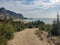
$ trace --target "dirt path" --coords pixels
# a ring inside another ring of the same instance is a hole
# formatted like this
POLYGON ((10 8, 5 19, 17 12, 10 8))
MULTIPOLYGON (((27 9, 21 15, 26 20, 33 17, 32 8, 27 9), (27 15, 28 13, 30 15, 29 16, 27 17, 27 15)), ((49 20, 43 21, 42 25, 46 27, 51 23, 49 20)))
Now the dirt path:
POLYGON ((26 29, 20 32, 15 33, 15 35, 14 39, 9 42, 9 45, 48 45, 43 43, 45 42, 40 41, 35 34, 35 31, 39 29, 35 28, 33 29, 26 29))

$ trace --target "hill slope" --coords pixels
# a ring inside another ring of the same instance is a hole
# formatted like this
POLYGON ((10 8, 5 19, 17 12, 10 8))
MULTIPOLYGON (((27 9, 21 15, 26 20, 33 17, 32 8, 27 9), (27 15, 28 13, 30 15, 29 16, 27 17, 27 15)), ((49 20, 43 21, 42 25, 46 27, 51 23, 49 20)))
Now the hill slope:
POLYGON ((39 40, 39 38, 37 36, 36 34, 35 36, 36 30, 39 30, 36 28, 32 29, 26 29, 20 32, 15 33, 15 36, 13 40, 9 41, 9 45, 50 45, 46 40, 44 41, 39 40))
POLYGON ((24 18, 22 14, 19 14, 9 10, 6 10, 6 9, 2 7, 1 9, 0 7, 0 17, 4 17, 2 16, 9 18, 7 17, 11 17, 13 19, 25 19, 25 16, 24 18))

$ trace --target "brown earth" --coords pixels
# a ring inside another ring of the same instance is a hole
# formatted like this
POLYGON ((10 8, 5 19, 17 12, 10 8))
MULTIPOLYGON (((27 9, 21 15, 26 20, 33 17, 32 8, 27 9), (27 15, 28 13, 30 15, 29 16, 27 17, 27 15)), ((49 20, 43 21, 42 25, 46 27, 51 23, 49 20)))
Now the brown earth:
MULTIPOLYGON (((22 31, 14 33, 16 34, 13 35, 15 35, 13 40, 12 40, 7 43, 10 45, 50 45, 46 40, 45 38, 45 41, 39 40, 39 39, 35 33, 37 32, 35 31, 39 29, 38 28, 34 28, 32 29, 26 29, 22 31)), ((52 43, 52 45, 53 45, 53 44, 52 43)))

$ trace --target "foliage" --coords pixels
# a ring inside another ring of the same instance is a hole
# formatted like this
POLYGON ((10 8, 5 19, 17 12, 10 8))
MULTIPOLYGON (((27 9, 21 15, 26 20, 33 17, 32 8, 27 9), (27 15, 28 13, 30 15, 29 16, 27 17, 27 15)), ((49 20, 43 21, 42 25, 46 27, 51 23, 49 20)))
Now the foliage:
POLYGON ((58 21, 56 21, 54 20, 51 31, 50 31, 53 36, 59 36, 60 34, 60 22, 58 21))
POLYGON ((60 35, 60 29, 57 28, 57 24, 55 24, 52 26, 51 33, 53 36, 57 36, 60 35))
POLYGON ((39 28, 39 30, 49 31, 51 27, 51 25, 50 24, 46 24, 42 21, 38 20, 39 21, 29 22, 26 27, 29 28, 39 28))
POLYGON ((14 32, 18 32, 23 30, 25 27, 24 23, 20 21, 12 21, 12 19, 11 18, 7 19, 5 17, 2 21, 0 18, 0 44, 3 45, 7 45, 7 41, 13 39, 14 35, 14 32))
POLYGON ((30 28, 35 28, 33 27, 38 28, 40 26, 44 25, 44 22, 43 22, 39 20, 38 21, 30 22, 27 24, 27 27, 30 28))
POLYGON ((14 28, 12 24, 13 23, 9 23, 12 21, 9 20, 8 22, 6 19, 2 21, 0 21, 0 44, 3 45, 7 45, 7 41, 13 39, 14 35, 14 28))
POLYGON ((20 21, 15 21, 17 22, 13 22, 14 28, 15 26, 15 31, 17 32, 22 31, 25 27, 24 23, 20 21))
POLYGON ((14 34, 14 27, 10 24, 6 24, 4 28, 6 34, 6 38, 9 40, 13 38, 14 34))

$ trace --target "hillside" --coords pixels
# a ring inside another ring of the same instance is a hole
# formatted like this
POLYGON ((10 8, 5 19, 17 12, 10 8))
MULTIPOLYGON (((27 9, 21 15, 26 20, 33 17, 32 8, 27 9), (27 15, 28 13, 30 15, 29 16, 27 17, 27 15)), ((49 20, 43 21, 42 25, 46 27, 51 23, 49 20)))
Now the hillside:
MULTIPOLYGON (((44 38, 44 41, 40 40, 39 39, 35 33, 37 32, 35 31, 39 29, 36 28, 32 28, 34 29, 26 29, 20 32, 15 33, 15 36, 13 40, 9 41, 9 45, 50 45, 50 42, 49 44, 46 38, 44 38)), ((52 43, 51 45, 53 45, 52 43)))
POLYGON ((0 18, 2 18, 7 17, 7 18, 11 17, 13 19, 25 19, 25 16, 24 18, 22 14, 19 14, 9 10, 6 10, 6 9, 2 7, 1 9, 0 7, 0 18))

